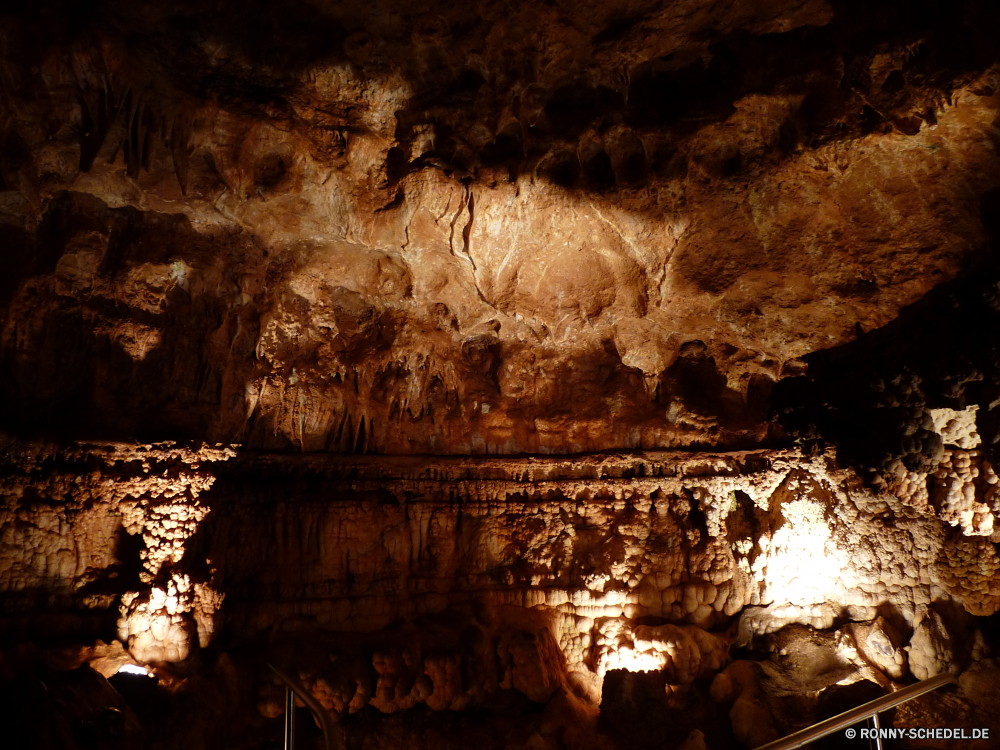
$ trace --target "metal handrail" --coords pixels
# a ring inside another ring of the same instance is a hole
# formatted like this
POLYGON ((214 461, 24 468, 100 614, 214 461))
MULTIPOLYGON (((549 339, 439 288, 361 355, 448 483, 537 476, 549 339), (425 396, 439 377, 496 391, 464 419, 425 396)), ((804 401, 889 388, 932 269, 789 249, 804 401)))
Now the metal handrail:
MULTIPOLYGON (((877 714, 957 680, 957 676, 951 673, 944 673, 886 695, 794 733, 786 737, 761 746, 756 750, 792 750, 870 717, 875 716, 875 726, 878 727, 877 714)), ((301 699, 317 718, 323 731, 326 750, 331 750, 332 720, 329 714, 315 698, 299 681, 268 662, 268 666, 286 684, 285 750, 294 750, 294 701, 293 694, 301 699)))
POLYGON ((296 679, 278 668, 268 661, 267 666, 286 684, 286 713, 285 736, 285 750, 294 750, 294 700, 289 693, 292 693, 303 701, 312 712, 320 724, 324 737, 324 743, 326 750, 333 750, 332 737, 334 732, 333 721, 329 713, 303 685, 296 679))
POLYGON ((792 750, 872 716, 957 680, 957 675, 946 673, 928 679, 886 695, 794 733, 786 737, 761 746, 756 750, 792 750))

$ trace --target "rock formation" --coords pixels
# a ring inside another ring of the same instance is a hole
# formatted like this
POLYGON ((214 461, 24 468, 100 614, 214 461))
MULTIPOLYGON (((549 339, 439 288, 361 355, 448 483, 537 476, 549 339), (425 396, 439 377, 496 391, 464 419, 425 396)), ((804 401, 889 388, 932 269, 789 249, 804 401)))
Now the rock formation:
MULTIPOLYGON (((958 682, 887 714, 896 727, 990 727, 1000 678, 1000 479, 1000 44, 1000 12, 989 3, 822 0, 465 3, 46 0, 0 11, 0 513, 0 690, 14 748, 277 748, 282 739, 286 674, 323 713, 323 732, 301 703, 298 746, 602 750, 755 747, 907 683, 952 671, 958 682)), ((910 741, 901 747, 987 747, 910 741)))

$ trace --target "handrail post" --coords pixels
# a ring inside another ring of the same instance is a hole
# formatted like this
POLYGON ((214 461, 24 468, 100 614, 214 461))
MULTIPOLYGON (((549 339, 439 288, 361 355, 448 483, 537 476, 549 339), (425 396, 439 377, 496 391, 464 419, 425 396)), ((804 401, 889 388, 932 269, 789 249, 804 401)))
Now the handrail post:
POLYGON ((294 701, 297 696, 310 710, 321 727, 324 737, 324 744, 325 750, 333 750, 333 740, 335 729, 335 725, 329 713, 304 686, 298 679, 280 669, 270 662, 266 662, 268 666, 286 686, 286 714, 286 750, 293 750, 288 741, 294 742, 294 723, 291 729, 292 735, 289 739, 289 732, 288 717, 294 715, 294 701))
POLYGON ((295 696, 290 686, 286 685, 285 694, 285 742, 284 746, 285 750, 294 750, 295 738, 294 736, 295 732, 295 696))

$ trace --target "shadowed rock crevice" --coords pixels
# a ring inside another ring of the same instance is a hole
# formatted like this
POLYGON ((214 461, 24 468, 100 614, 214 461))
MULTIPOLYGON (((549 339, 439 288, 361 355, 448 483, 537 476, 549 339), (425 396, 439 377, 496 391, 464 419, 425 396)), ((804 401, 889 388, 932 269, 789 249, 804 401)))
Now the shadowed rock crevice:
POLYGON ((878 473, 900 461, 907 471, 933 471, 942 457, 941 416, 936 423, 933 415, 944 410, 967 413, 976 444, 981 438, 983 454, 994 460, 998 438, 995 402, 1000 395, 1000 350, 994 334, 998 317, 997 298, 1000 273, 995 257, 997 218, 997 191, 992 191, 982 198, 983 223, 990 233, 989 241, 969 263, 971 267, 959 279, 940 285, 883 328, 864 333, 853 343, 807 356, 808 375, 779 382, 774 391, 776 420, 786 429, 809 442, 837 444, 839 456, 861 470, 878 473))

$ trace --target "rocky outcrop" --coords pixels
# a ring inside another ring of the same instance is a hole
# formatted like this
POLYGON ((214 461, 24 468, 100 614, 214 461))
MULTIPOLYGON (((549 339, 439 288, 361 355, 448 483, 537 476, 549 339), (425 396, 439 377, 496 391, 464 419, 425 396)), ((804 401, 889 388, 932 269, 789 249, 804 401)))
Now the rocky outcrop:
POLYGON ((988 238, 978 199, 1000 183, 995 153, 997 100, 990 33, 1000 22, 987 10, 969 10, 970 35, 957 42, 938 19, 900 4, 896 24, 823 1, 726 9, 643 4, 626 13, 601 7, 571 12, 524 3, 499 18, 489 4, 427 12, 393 4, 382 10, 299 3, 239 15, 275 19, 276 38, 261 45, 262 27, 220 21, 222 11, 180 2, 149 6, 107 1, 74 23, 53 24, 60 2, 5 16, 2 227, 12 259, 0 299, 6 312, 0 340, 0 377, 16 398, 4 405, 4 422, 28 430, 153 440, 196 438, 270 449, 389 453, 508 454, 699 446, 748 447, 768 437, 767 402, 773 383, 803 371, 802 358, 887 324, 904 307, 976 263, 988 238))
MULTIPOLYGON (((51 556, 19 560, 10 545, 3 628, 8 637, 24 637, 46 621, 52 636, 67 637, 89 616, 98 625, 118 616, 118 636, 133 660, 167 669, 224 650, 252 671, 253 704, 265 718, 282 713, 282 689, 260 660, 270 651, 294 665, 306 687, 338 719, 369 706, 386 715, 415 707, 458 710, 482 706, 509 690, 543 704, 562 690, 598 706, 606 674, 621 669, 660 674, 669 707, 685 707, 728 662, 731 642, 748 645, 794 623, 827 630, 836 622, 854 621, 834 648, 843 671, 887 684, 965 666, 973 656, 963 640, 975 625, 961 608, 980 615, 989 604, 977 587, 954 586, 943 572, 963 570, 949 555, 951 515, 867 488, 828 457, 773 451, 726 454, 646 454, 564 459, 401 459, 255 455, 220 447, 138 446, 48 446, 9 443, 4 535, 51 535, 51 556), (25 612, 24 601, 51 594, 48 605, 25 612)), ((716 701, 732 704, 735 736, 751 743, 772 734, 781 714, 751 682, 734 666, 711 690, 716 701)))

